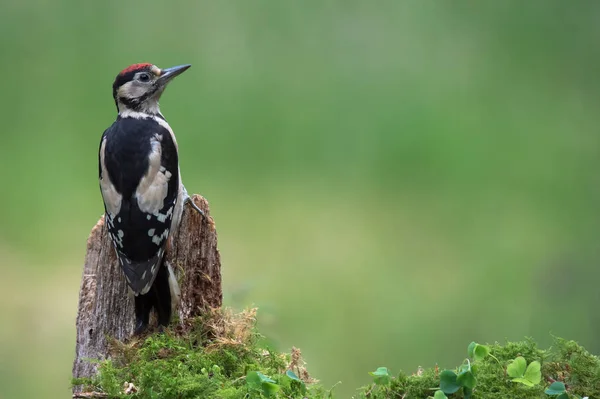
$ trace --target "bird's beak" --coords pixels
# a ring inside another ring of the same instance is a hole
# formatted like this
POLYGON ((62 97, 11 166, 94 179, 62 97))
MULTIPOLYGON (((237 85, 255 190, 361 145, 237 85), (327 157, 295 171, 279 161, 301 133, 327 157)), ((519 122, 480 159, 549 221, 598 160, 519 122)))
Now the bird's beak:
POLYGON ((157 81, 157 82, 163 86, 170 82, 174 78, 182 73, 190 67, 191 67, 190 63, 185 65, 182 65, 169 68, 163 69, 162 68, 160 76, 157 81))

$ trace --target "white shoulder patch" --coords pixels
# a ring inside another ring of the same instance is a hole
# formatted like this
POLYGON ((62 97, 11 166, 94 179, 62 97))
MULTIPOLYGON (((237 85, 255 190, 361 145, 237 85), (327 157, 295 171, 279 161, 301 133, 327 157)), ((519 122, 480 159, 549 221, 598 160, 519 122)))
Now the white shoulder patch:
POLYGON ((154 115, 153 119, 164 128, 168 131, 175 146, 176 150, 178 150, 178 145, 173 131, 169 124, 168 125, 167 121, 159 117, 155 116, 154 115))
POLYGON ((151 140, 151 151, 148 158, 149 164, 148 170, 139 183, 135 194, 140 210, 146 213, 155 214, 159 212, 164 206, 164 201, 168 192, 168 183, 172 175, 172 173, 164 168, 161 164, 162 149, 161 145, 162 135, 156 134, 151 140))
POLYGON ((122 196, 115 188, 110 179, 105 163, 105 156, 106 138, 104 138, 101 145, 100 152, 101 177, 100 181, 100 185, 103 198, 107 211, 110 215, 111 219, 119 213, 122 201, 122 196))

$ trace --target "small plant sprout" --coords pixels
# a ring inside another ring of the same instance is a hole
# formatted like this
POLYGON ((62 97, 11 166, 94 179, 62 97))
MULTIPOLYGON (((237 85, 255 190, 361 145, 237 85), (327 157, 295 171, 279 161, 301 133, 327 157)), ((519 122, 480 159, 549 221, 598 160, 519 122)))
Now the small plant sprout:
POLYGON ((457 372, 450 370, 445 370, 440 373, 440 389, 441 393, 436 395, 441 398, 440 394, 449 395, 453 394, 462 389, 464 398, 468 399, 472 396, 473 390, 477 382, 476 376, 478 365, 472 364, 470 358, 474 363, 481 362, 487 357, 490 356, 500 364, 499 360, 491 354, 491 350, 489 346, 479 344, 475 342, 471 342, 467 348, 468 358, 458 368, 457 372))
POLYGON ((381 389, 386 392, 388 391, 390 386, 391 378, 389 371, 386 367, 379 367, 374 371, 369 373, 373 378, 374 385, 367 391, 366 396, 369 396, 373 390, 377 389, 381 389))
POLYGON ((249 387, 256 390, 262 392, 265 396, 270 397, 275 395, 279 391, 280 387, 276 384, 274 380, 257 371, 249 371, 246 377, 246 381, 249 387))
POLYGON ((530 387, 532 387, 540 383, 541 379, 541 365, 539 361, 533 361, 528 366, 524 357, 520 356, 510 362, 507 367, 507 373, 509 377, 511 377, 513 382, 520 383, 530 387))
POLYGON ((292 387, 296 390, 303 394, 306 394, 307 389, 305 383, 291 370, 287 370, 285 374, 285 376, 290 382, 290 387, 292 387))
POLYGON ((468 349, 468 356, 475 361, 481 361, 489 356, 495 360, 500 364, 499 360, 493 355, 491 353, 490 347, 486 345, 482 345, 477 343, 473 341, 469 344, 468 349))
POLYGON ((375 384, 378 385, 382 386, 386 386, 390 384, 391 378, 388 369, 385 367, 379 367, 376 371, 370 372, 369 373, 373 378, 375 384))
MULTIPOLYGON (((559 381, 555 381, 544 391, 546 395, 552 396, 557 398, 555 399, 568 399, 569 397, 568 393, 567 393, 565 384, 564 383, 559 381)), ((579 398, 581 397, 577 396, 575 397, 579 398)), ((582 399, 587 399, 587 397, 586 397, 582 399)))
POLYGON ((470 362, 467 358, 465 363, 458 368, 458 374, 451 370, 445 370, 440 373, 440 389, 444 394, 449 395, 455 393, 462 388, 464 398, 467 399, 471 397, 474 388, 476 384, 476 379, 473 373, 473 368, 472 370, 470 362))

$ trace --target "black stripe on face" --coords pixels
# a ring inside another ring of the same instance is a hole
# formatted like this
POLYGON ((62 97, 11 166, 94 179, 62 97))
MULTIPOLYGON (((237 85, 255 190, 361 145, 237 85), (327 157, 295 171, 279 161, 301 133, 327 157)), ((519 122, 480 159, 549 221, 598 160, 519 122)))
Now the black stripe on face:
POLYGON ((155 84, 151 88, 150 90, 146 92, 141 96, 133 98, 127 97, 118 97, 118 101, 125 105, 129 109, 136 111, 141 111, 141 106, 146 100, 154 95, 158 90, 159 86, 155 84))
POLYGON ((137 98, 119 97, 119 102, 123 104, 129 109, 131 109, 137 111, 140 109, 140 103, 137 98))

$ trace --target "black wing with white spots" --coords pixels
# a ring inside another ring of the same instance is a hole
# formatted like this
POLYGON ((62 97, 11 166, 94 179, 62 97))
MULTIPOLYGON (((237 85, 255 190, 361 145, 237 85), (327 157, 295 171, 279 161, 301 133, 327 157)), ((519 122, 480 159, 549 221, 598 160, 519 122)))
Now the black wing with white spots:
POLYGON ((100 184, 105 206, 108 231, 117 253, 118 258, 129 285, 136 294, 145 294, 150 288, 160 267, 175 210, 179 185, 178 159, 176 146, 168 130, 152 118, 137 119, 119 117, 115 123, 104 132, 101 141, 99 157, 99 172, 100 184))

